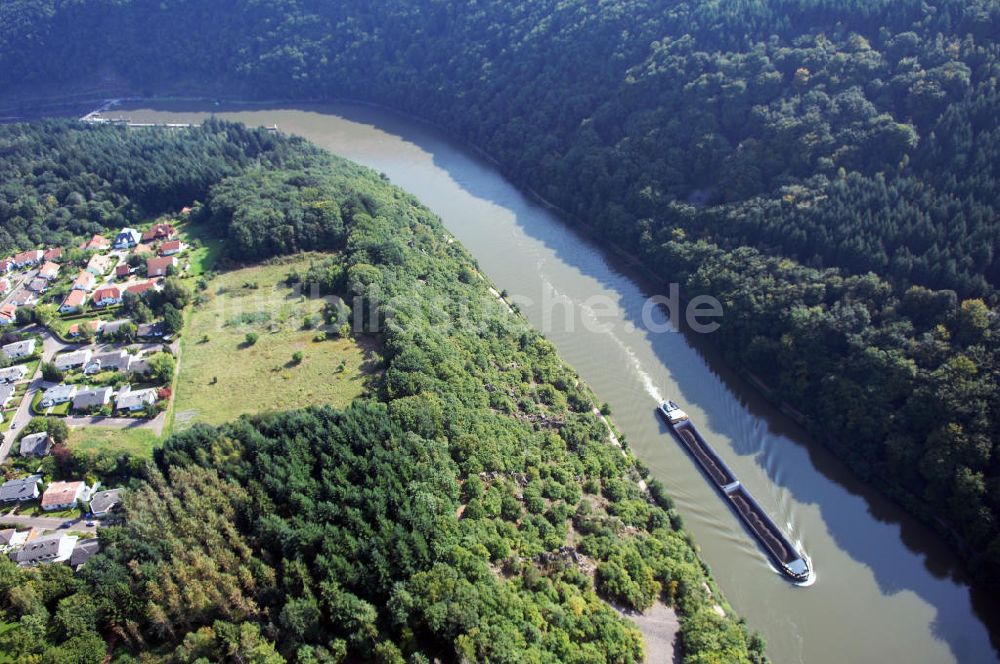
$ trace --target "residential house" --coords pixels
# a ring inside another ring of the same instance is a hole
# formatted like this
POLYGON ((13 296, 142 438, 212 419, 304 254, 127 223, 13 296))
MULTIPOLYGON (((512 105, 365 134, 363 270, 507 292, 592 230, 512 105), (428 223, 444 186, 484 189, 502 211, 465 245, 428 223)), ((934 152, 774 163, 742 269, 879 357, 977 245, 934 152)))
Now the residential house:
POLYGON ((168 273, 169 269, 177 265, 176 257, 171 256, 163 257, 151 258, 147 260, 147 278, 165 277, 168 273))
POLYGON ((94 289, 96 282, 94 274, 88 271, 81 271, 73 282, 72 289, 75 290, 79 290, 88 292, 94 289))
POLYGON ((148 356, 141 356, 135 355, 129 357, 129 363, 127 369, 128 373, 140 375, 144 375, 151 372, 151 368, 148 360, 148 356))
POLYGON ((80 246, 82 249, 87 250, 104 251, 111 247, 111 243, 108 239, 101 235, 95 233, 89 241, 80 246))
POLYGON ((86 562, 100 551, 101 547, 101 543, 99 539, 93 538, 88 538, 84 539, 80 539, 76 544, 71 555, 69 562, 70 567, 75 571, 79 571, 86 562))
POLYGON ((96 307, 112 306, 122 303, 122 292, 120 288, 116 286, 104 286, 96 290, 92 298, 92 302, 96 307))
POLYGON ((151 388, 132 391, 129 386, 124 386, 119 392, 116 402, 116 409, 136 412, 143 410, 148 405, 154 404, 158 399, 158 392, 155 388, 151 388))
POLYGON ((39 269, 38 277, 51 281, 57 279, 60 269, 60 265, 54 262, 48 261, 39 269))
POLYGON ((113 246, 117 249, 125 249, 133 247, 140 243, 141 235, 135 229, 129 228, 123 228, 116 236, 113 246))
POLYGON ((9 480, 0 485, 0 502, 6 503, 27 501, 36 499, 40 496, 39 486, 42 479, 42 475, 32 475, 24 478, 9 480))
POLYGON ((21 288, 10 298, 9 303, 16 305, 14 306, 23 307, 32 306, 37 303, 38 299, 36 294, 25 288, 21 288))
POLYGON ((171 240, 174 236, 176 232, 175 228, 169 223, 156 223, 148 230, 143 233, 141 239, 143 243, 161 240, 171 240))
POLYGON ((38 293, 42 293, 48 290, 49 285, 50 285, 48 280, 41 278, 35 278, 28 284, 27 289, 33 292, 38 293))
POLYGON ((131 324, 131 320, 126 318, 127 319, 120 319, 104 323, 101 329, 101 334, 104 336, 109 337, 118 333, 123 326, 131 324))
POLYGON ((66 314, 78 312, 83 306, 87 299, 87 293, 82 290, 72 290, 66 297, 60 306, 59 311, 66 314))
POLYGON ((10 258, 0 260, 0 274, 7 274, 11 272, 14 268, 14 261, 10 258))
POLYGON ((90 490, 83 481, 65 482, 57 481, 51 483, 44 492, 41 499, 41 506, 43 510, 48 511, 67 509, 75 506, 78 501, 87 501, 90 497, 90 490))
POLYGON ((60 384, 44 390, 39 405, 44 408, 47 408, 71 401, 75 395, 78 389, 76 385, 70 385, 60 384))
POLYGON ((0 294, 6 293, 11 290, 11 283, 9 279, 5 277, 0 278, 0 294))
POLYGON ((0 369, 0 382, 7 383, 15 383, 24 379, 27 374, 27 369, 26 365, 16 365, 0 369))
POLYGON ((108 273, 114 259, 109 256, 101 254, 96 254, 90 257, 85 270, 99 277, 108 273))
POLYGON ((55 365, 59 370, 63 371, 85 366, 91 359, 93 354, 92 350, 88 348, 84 348, 76 351, 56 355, 53 361, 55 365))
POLYGON ((119 263, 115 268, 115 278, 125 279, 129 277, 132 273, 132 269, 130 265, 126 263, 119 263))
POLYGON ((43 260, 50 262, 56 261, 60 259, 63 253, 63 249, 59 247, 54 248, 50 248, 45 251, 43 255, 43 260))
POLYGON ((154 281, 145 281, 126 287, 126 291, 141 296, 150 290, 155 289, 156 285, 154 281))
MULTIPOLYGON (((97 320, 92 320, 82 324, 87 328, 95 335, 99 333, 102 329, 103 321, 97 320)), ((68 328, 67 333, 69 337, 77 337, 81 335, 81 323, 74 323, 68 328)))
POLYGON ((17 531, 13 528, 0 530, 0 551, 7 552, 17 549, 26 544, 31 530, 17 531))
POLYGON ((151 323, 145 323, 137 325, 137 337, 151 339, 164 337, 166 331, 162 322, 155 322, 151 323))
POLYGON ((90 505, 90 512, 96 517, 101 517, 106 515, 120 505, 121 499, 122 489, 112 489, 96 492, 92 495, 90 505))
POLYGON ((0 409, 6 409, 13 397, 14 397, 15 389, 14 385, 7 383, 2 383, 0 386, 0 409))
POLYGON ((161 244, 159 252, 160 256, 171 256, 180 253, 183 249, 185 245, 178 240, 173 240, 169 241, 166 241, 161 244))
POLYGON ((16 322, 17 307, 14 304, 8 303, 6 304, 0 305, 0 325, 8 325, 16 322))
POLYGON ((73 397, 73 409, 79 411, 84 411, 97 410, 110 403, 113 390, 111 387, 104 386, 90 389, 79 392, 73 397))
POLYGON ((30 356, 35 352, 36 343, 36 339, 27 339, 2 346, 0 349, 10 360, 16 360, 30 356))
POLYGON ((42 457, 48 455, 52 442, 50 436, 45 431, 23 436, 20 442, 19 453, 22 457, 33 456, 42 457))
POLYGON ((13 258, 14 266, 20 268, 37 264, 43 260, 44 252, 41 250, 29 250, 16 254, 13 258))
POLYGON ((131 362, 132 356, 123 350, 117 350, 96 355, 84 366, 84 373, 88 375, 93 375, 102 371, 127 371, 131 362))
POLYGON ((10 555, 11 559, 20 566, 31 566, 39 564, 47 564, 64 562, 70 559, 79 539, 77 536, 58 534, 44 536, 27 543, 21 548, 10 555))

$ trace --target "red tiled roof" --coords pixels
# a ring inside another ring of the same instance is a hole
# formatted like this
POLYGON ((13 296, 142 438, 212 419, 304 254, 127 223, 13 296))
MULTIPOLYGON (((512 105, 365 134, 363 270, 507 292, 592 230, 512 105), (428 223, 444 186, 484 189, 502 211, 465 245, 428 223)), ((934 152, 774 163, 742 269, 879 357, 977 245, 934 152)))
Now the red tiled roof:
POLYGON ((95 283, 95 279, 93 274, 87 271, 81 271, 78 275, 74 282, 74 285, 82 285, 91 286, 95 283))
POLYGON ((39 250, 28 250, 30 251, 20 252, 14 256, 14 263, 23 263, 31 261, 37 261, 39 258, 39 250))
POLYGON ((155 287, 155 282, 150 281, 143 282, 131 285, 126 288, 126 291, 132 293, 140 295, 155 287))
POLYGON ((158 223, 142 234, 142 241, 146 242, 157 239, 172 237, 175 232, 174 228, 171 224, 165 223, 158 223))
POLYGON ((110 247, 110 241, 100 234, 96 234, 80 248, 87 249, 102 249, 110 247))
POLYGON ((116 276, 122 277, 127 276, 130 272, 130 268, 128 264, 123 263, 116 266, 115 272, 116 276))
POLYGON ((78 493, 83 486, 83 482, 79 481, 73 482, 61 482, 57 481, 50 484, 42 496, 41 503, 42 507, 61 505, 71 503, 76 499, 78 493))
MULTIPOLYGON (((102 321, 96 320, 90 320, 92 321, 87 321, 86 325, 92 329, 95 333, 99 330, 102 324, 102 321)), ((75 323, 68 328, 68 336, 77 336, 80 331, 80 323, 75 323)))
POLYGON ((83 291, 77 290, 72 290, 67 296, 64 301, 62 306, 71 307, 80 307, 85 301, 86 295, 83 291))
POLYGON ((42 266, 39 271, 39 276, 44 277, 42 278, 54 277, 58 274, 60 267, 57 263, 49 261, 42 266))
POLYGON ((167 251, 176 251, 180 250, 181 246, 181 242, 177 240, 170 240, 162 243, 160 250, 161 254, 167 251))
POLYGON ((172 257, 161 257, 159 258, 150 258, 147 262, 147 274, 151 276, 156 275, 165 274, 168 268, 174 264, 175 259, 172 257))
POLYGON ((121 299, 121 290, 116 286, 106 286, 96 290, 93 296, 94 301, 98 302, 105 299, 121 299))
POLYGON ((61 257, 63 252, 62 248, 57 247, 46 250, 43 256, 44 260, 49 261, 53 261, 61 257))
POLYGON ((0 315, 7 318, 12 319, 16 317, 17 307, 13 304, 8 303, 0 306, 0 315))

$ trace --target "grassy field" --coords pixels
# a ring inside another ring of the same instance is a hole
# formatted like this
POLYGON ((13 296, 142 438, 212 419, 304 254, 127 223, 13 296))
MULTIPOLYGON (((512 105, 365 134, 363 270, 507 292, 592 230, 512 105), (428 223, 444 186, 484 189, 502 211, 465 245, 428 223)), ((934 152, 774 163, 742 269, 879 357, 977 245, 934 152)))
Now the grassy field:
POLYGON ((308 267, 309 257, 297 257, 283 261, 219 274, 209 283, 209 301, 194 308, 182 338, 180 368, 174 404, 173 430, 182 430, 195 422, 218 424, 229 421, 243 414, 292 409, 315 404, 346 405, 363 392, 365 351, 351 339, 315 341, 316 330, 303 329, 303 319, 312 314, 318 321, 323 301, 301 297, 283 282, 292 268, 302 271, 308 267), (292 360, 295 352, 302 352, 303 358, 299 364, 292 360), (247 333, 257 334, 256 343, 247 343, 247 333))
POLYGON ((213 269, 222 248, 222 240, 207 234, 196 225, 189 222, 183 222, 175 225, 180 239, 189 245, 196 239, 201 246, 187 250, 179 263, 190 263, 190 269, 188 273, 192 276, 200 276, 213 269))
POLYGON ((105 451, 111 451, 121 453, 130 453, 136 456, 151 457, 153 448, 161 441, 152 430, 144 428, 134 428, 120 429, 104 427, 89 427, 71 428, 67 443, 67 447, 96 454, 105 451))

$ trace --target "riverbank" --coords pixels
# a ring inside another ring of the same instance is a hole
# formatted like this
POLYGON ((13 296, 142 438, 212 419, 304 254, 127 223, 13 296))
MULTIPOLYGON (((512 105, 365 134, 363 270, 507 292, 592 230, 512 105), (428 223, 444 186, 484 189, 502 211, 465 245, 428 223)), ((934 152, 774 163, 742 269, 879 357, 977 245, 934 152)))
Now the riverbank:
MULTIPOLYGON (((132 104, 214 104, 222 113, 228 105, 265 109, 289 105, 315 107, 332 104, 347 104, 366 107, 396 115, 439 132, 493 166, 532 200, 550 212, 563 223, 608 250, 652 292, 659 292, 665 280, 642 261, 640 257, 601 233, 597 228, 547 199, 490 153, 465 139, 450 132, 448 128, 418 115, 368 100, 344 97, 329 100, 311 99, 290 100, 270 99, 227 99, 223 90, 222 97, 191 89, 179 88, 177 93, 147 98, 124 94, 121 101, 132 104)), ((930 506, 918 496, 902 488, 874 482, 869 478, 858 476, 861 480, 932 528, 962 555, 965 571, 972 572, 968 564, 971 552, 967 543, 931 510, 930 506)), ((740 380, 804 430, 812 438, 835 454, 836 442, 827 435, 822 424, 810 418, 776 395, 774 388, 742 367, 723 360, 740 380)), ((706 348, 704 340, 692 338, 691 342, 702 350, 706 348)), ((688 332, 682 321, 673 321, 683 334, 688 332)), ((45 100, 58 105, 61 99, 57 96, 45 100)), ((680 302, 686 305, 690 300, 680 292, 680 302)), ((718 350, 710 341, 706 343, 719 356, 718 350)), ((93 92, 82 95, 93 97, 93 92)), ((77 98, 71 96, 61 101, 77 98)))
MULTIPOLYGON (((764 401, 758 390, 750 389, 690 336, 629 331, 648 294, 635 275, 600 244, 543 208, 503 178, 485 160, 426 126, 368 106, 326 106, 300 110, 276 108, 249 110, 186 107, 132 113, 141 120, 188 122, 217 112, 222 118, 257 125, 273 124, 383 173, 426 203, 478 260, 484 275, 514 295, 540 293, 549 287, 579 311, 589 297, 600 294, 618 305, 610 330, 560 329, 545 332, 563 356, 610 406, 633 451, 668 488, 727 598, 754 628, 764 632, 775 661, 833 664, 843 661, 995 662, 982 621, 989 610, 964 584, 955 559, 930 532, 852 476, 820 445, 811 445, 800 429, 764 401), (808 591, 793 587, 771 571, 766 558, 655 416, 655 391, 681 400, 704 434, 776 519, 809 551, 823 575, 808 591), (890 643, 879 634, 899 634, 890 643)), ((537 304, 518 306, 536 327, 545 328, 544 314, 537 304)))

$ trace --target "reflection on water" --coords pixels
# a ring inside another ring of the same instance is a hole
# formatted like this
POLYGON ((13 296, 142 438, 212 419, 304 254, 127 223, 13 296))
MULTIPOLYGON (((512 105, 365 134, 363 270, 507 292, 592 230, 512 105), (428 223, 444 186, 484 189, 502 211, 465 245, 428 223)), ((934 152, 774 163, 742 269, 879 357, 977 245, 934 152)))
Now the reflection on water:
MULTIPOLYGON (((356 104, 291 109, 244 106, 210 108, 225 117, 257 125, 275 125, 384 173, 431 208, 477 258, 487 276, 513 296, 532 300, 520 308, 535 326, 543 327, 545 293, 560 295, 579 321, 596 314, 582 305, 595 295, 606 296, 615 305, 612 317, 600 316, 606 330, 584 325, 545 325, 547 337, 614 410, 614 419, 637 454, 668 487, 720 585, 735 608, 765 634, 774 662, 836 663, 849 662, 997 662, 986 623, 995 624, 997 613, 988 599, 969 590, 953 556, 933 534, 871 489, 854 480, 841 464, 727 370, 698 335, 650 332, 641 325, 643 304, 655 292, 625 265, 521 194, 487 162, 423 124, 382 110, 356 104), (765 556, 653 412, 663 396, 677 400, 762 505, 811 558, 818 577, 812 588, 795 587, 773 572, 765 556)), ((162 103, 157 111, 133 109, 122 113, 137 121, 195 122, 207 116, 202 107, 162 103)))

